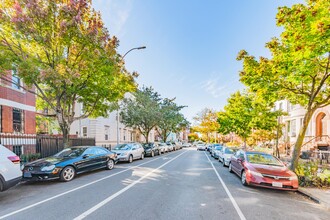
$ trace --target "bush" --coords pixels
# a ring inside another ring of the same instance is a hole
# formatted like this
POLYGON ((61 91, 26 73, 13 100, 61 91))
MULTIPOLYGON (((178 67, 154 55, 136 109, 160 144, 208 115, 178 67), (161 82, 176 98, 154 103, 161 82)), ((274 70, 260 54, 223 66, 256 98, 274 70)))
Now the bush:
POLYGON ((21 162, 25 163, 30 162, 31 162, 40 158, 42 156, 38 153, 34 154, 24 154, 20 156, 21 162))
POLYGON ((316 162, 310 162, 302 163, 303 162, 299 163, 296 169, 296 173, 298 177, 300 186, 309 187, 307 186, 322 187, 330 187, 330 172, 328 169, 324 168, 323 169, 318 167, 318 163, 316 162))

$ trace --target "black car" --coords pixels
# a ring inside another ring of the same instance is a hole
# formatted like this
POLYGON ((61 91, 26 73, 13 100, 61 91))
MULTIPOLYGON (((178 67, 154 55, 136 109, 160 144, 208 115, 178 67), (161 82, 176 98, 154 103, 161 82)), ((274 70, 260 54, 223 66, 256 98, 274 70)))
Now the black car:
POLYGON ((146 143, 141 145, 143 146, 143 147, 145 151, 145 156, 150 156, 152 157, 156 155, 160 155, 161 153, 161 151, 159 145, 156 143, 146 143))
POLYGON ((30 180, 34 181, 38 180, 59 179, 66 182, 72 180, 77 174, 85 172, 102 168, 105 168, 109 170, 113 169, 114 166, 117 161, 117 157, 115 153, 108 150, 106 148, 94 146, 82 146, 80 147, 74 147, 66 148, 53 156, 45 158, 26 164, 23 169, 23 180, 30 180))

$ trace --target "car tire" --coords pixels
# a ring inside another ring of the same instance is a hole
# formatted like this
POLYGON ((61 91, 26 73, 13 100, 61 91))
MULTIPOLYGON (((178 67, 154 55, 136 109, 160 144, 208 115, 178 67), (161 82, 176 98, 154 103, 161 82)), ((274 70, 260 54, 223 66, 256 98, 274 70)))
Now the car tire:
POLYGON ((226 166, 224 159, 223 161, 222 164, 223 162, 223 167, 227 167, 226 166))
POLYGON ((242 185, 247 186, 248 184, 246 180, 246 173, 244 169, 241 174, 241 179, 242 185))
POLYGON ((114 166, 115 163, 113 159, 109 159, 107 162, 106 167, 107 170, 111 170, 115 167, 114 166))
POLYGON ((155 155, 153 150, 151 153, 151 157, 154 157, 155 155))
POLYGON ((60 174, 60 180, 63 182, 68 182, 72 180, 72 178, 73 180, 76 174, 76 172, 74 168, 75 167, 69 166, 65 166, 67 167, 64 167, 60 174))
POLYGON ((141 157, 140 159, 143 160, 144 158, 144 152, 143 154, 142 152, 141 157))
POLYGON ((4 185, 0 177, 0 191, 1 193, 4 189, 4 185))
POLYGON ((133 156, 131 154, 128 159, 128 163, 132 163, 133 161, 133 156))
POLYGON ((233 173, 232 168, 232 166, 230 162, 228 168, 228 169, 230 173, 233 173))

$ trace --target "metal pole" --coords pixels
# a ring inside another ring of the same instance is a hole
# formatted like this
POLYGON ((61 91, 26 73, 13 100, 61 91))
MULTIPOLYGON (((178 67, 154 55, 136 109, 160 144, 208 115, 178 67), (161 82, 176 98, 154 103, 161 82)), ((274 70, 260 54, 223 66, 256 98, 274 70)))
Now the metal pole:
MULTIPOLYGON (((117 129, 116 128, 117 132, 117 144, 118 146, 120 137, 119 130, 119 108, 117 111, 117 118, 116 123, 117 121, 116 125, 117 129)), ((122 60, 124 60, 125 56, 129 53, 134 50, 137 50, 146 49, 146 46, 142 46, 140 47, 136 47, 129 50, 122 56, 122 60)))

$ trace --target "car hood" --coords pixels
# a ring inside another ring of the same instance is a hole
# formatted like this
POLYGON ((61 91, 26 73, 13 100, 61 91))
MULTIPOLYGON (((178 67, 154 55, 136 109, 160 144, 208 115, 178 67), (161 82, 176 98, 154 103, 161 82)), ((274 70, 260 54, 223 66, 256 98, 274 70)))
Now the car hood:
POLYGON ((54 165, 72 158, 68 158, 54 157, 46 157, 48 158, 43 158, 30 163, 27 163, 26 166, 41 166, 39 167, 45 166, 54 165))
POLYGON ((292 174, 292 172, 285 166, 274 166, 270 165, 254 164, 249 163, 250 167, 254 168, 252 169, 260 173, 265 174, 280 176, 291 176, 292 174))

